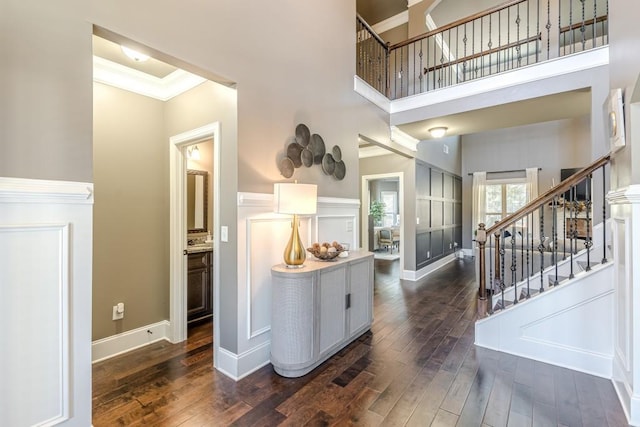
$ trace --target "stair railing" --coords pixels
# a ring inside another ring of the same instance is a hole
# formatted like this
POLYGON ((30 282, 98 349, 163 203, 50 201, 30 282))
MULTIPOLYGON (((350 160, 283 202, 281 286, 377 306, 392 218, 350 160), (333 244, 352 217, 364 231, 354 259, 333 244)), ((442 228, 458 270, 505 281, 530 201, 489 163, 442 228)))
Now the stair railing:
POLYGON ((482 222, 476 232, 479 268, 478 315, 484 317, 543 291, 547 288, 559 285, 565 278, 559 274, 559 265, 565 258, 569 260, 570 273, 566 278, 574 278, 574 258, 580 250, 578 244, 582 243, 586 252, 586 262, 580 262, 580 267, 587 271, 592 268, 593 224, 595 217, 592 198, 593 175, 599 168, 602 172, 602 264, 606 263, 606 204, 605 200, 606 182, 605 166, 610 162, 610 154, 600 158, 550 189, 507 217, 487 228, 482 222), (510 297, 504 296, 512 288, 513 292, 509 292, 510 297), (549 281, 545 287, 545 274, 549 281), (499 297, 495 305, 493 296, 499 297), (488 246, 489 258, 485 253, 488 246))
POLYGON ((358 15, 356 23, 357 39, 357 75, 390 99, 396 99, 434 90, 562 56, 590 49, 608 44, 608 0, 512 0, 505 3, 437 28, 402 42, 389 45, 358 15))

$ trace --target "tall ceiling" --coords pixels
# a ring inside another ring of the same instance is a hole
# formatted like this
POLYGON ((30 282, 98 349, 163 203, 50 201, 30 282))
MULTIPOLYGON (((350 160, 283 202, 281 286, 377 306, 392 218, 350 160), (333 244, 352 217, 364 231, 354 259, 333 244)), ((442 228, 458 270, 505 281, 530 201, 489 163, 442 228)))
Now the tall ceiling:
MULTIPOLYGON (((444 126, 448 128, 447 136, 471 134, 495 129, 506 128, 588 115, 591 107, 590 89, 562 93, 488 108, 398 125, 400 130, 421 141, 433 139, 427 130, 433 127, 444 126)), ((502 3, 502 0, 441 0, 434 2, 437 6, 429 13, 437 25, 443 25, 502 3)), ((371 26, 407 10, 407 0, 356 0, 357 11, 371 26)))

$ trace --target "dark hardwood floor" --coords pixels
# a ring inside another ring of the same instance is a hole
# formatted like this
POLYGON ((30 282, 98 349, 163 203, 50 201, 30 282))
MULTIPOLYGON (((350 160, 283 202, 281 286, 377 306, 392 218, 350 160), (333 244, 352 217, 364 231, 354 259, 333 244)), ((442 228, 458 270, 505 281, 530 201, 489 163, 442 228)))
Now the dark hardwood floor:
POLYGON ((301 426, 353 425, 372 426, 626 426, 624 414, 609 380, 474 346, 475 289, 473 261, 455 260, 418 283, 398 281, 398 261, 376 260, 374 323, 371 330, 311 373, 297 380, 277 376, 270 364, 237 383, 212 369, 211 323, 194 328, 185 344, 157 343, 93 365, 93 425, 97 427, 125 425, 180 426, 273 426, 278 425, 301 426))

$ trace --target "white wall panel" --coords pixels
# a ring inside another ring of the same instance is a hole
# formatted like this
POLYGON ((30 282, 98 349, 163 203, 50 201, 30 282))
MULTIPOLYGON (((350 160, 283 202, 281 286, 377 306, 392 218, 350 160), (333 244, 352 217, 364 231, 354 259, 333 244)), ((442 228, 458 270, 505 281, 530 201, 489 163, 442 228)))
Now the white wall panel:
POLYGON ((3 306, 0 315, 0 426, 54 425, 59 424, 85 426, 91 424, 91 318, 92 184, 5 178, 0 178, 0 300, 3 306))

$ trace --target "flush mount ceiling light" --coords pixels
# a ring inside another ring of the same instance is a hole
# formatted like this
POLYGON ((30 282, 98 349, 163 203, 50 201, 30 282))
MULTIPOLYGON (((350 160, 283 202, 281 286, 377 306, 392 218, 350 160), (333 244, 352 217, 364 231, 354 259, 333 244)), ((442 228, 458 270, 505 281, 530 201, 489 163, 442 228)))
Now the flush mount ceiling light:
POLYGON ((131 59, 137 62, 143 62, 148 60, 149 59, 149 55, 144 54, 134 50, 125 46, 121 46, 121 49, 123 53, 131 59))
POLYGON ((446 127, 433 127, 435 128, 431 128, 428 130, 432 137, 435 138, 440 138, 444 136, 445 135, 448 128, 446 127))
POLYGON ((200 160, 201 158, 199 149, 197 145, 188 150, 188 157, 191 159, 196 160, 200 160))

